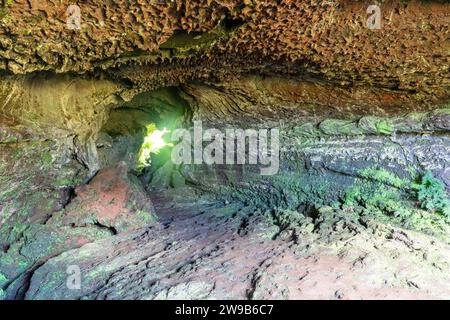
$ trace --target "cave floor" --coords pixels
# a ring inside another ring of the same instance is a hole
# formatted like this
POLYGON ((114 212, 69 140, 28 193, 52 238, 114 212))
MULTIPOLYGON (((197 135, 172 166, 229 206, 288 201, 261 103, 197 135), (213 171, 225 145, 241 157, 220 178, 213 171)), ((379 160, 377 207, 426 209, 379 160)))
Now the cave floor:
POLYGON ((311 224, 305 221, 292 225, 279 224, 273 215, 239 203, 219 203, 199 199, 192 201, 181 196, 175 197, 156 192, 152 196, 159 221, 144 229, 107 238, 61 254, 49 260, 34 272, 25 298, 32 299, 318 299, 450 299, 450 244, 427 235, 390 226, 371 220, 353 221, 333 212, 331 208, 311 224), (66 268, 71 265, 80 266, 83 286, 78 290, 69 290, 66 285, 66 268))

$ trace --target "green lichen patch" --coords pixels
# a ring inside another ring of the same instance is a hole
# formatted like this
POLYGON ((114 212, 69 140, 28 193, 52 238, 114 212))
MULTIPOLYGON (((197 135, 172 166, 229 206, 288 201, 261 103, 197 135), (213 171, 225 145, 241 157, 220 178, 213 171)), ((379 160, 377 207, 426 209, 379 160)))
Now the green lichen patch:
POLYGON ((233 180, 233 171, 228 172, 226 185, 219 184, 204 186, 206 192, 216 194, 218 198, 222 199, 242 202, 261 209, 277 207, 289 209, 295 209, 303 205, 314 205, 318 206, 327 204, 343 195, 342 185, 348 182, 350 178, 342 180, 339 176, 332 180, 328 174, 320 175, 312 174, 305 171, 289 172, 280 172, 276 175, 263 178, 257 172, 253 172, 249 169, 244 169, 245 173, 245 179, 240 178, 233 180))
POLYGON ((383 169, 366 168, 360 171, 361 175, 366 178, 360 179, 356 179, 352 187, 347 188, 343 200, 343 205, 352 207, 359 206, 364 207, 364 214, 375 217, 387 223, 392 223, 399 226, 432 234, 441 234, 447 230, 446 221, 442 215, 438 215, 422 210, 416 206, 413 189, 414 185, 413 181, 406 179, 402 179, 393 173, 383 169))
POLYGON ((0 288, 2 287, 9 281, 7 277, 1 273, 0 274, 0 288))
POLYGON ((0 20, 6 23, 10 22, 11 20, 10 12, 9 8, 14 2, 14 0, 7 0, 2 2, 4 3, 2 4, 0 4, 0 20))
POLYGON ((66 227, 59 227, 52 225, 44 225, 34 224, 28 226, 19 239, 11 245, 7 253, 2 254, 0 261, 0 270, 5 273, 5 277, 12 278, 16 277, 30 268, 38 261, 44 261, 49 258, 63 252, 80 246, 86 243, 110 236, 110 233, 106 230, 94 227, 82 227, 78 228, 66 227))
POLYGON ((359 128, 357 123, 353 121, 348 120, 327 119, 320 123, 319 127, 322 132, 328 135, 342 135, 346 136, 357 135, 363 134, 365 132, 360 128, 359 128))
POLYGON ((388 118, 384 118, 369 116, 360 119, 359 124, 358 122, 359 127, 367 133, 377 134, 388 135, 392 134, 394 132, 394 128, 392 123, 390 119, 388 118))
POLYGON ((379 168, 369 167, 359 171, 359 173, 363 178, 374 180, 378 182, 393 186, 399 188, 404 188, 410 186, 411 181, 407 179, 401 178, 397 175, 385 169, 379 168))
POLYGON ((313 123, 309 122, 296 126, 291 129, 291 134, 299 138, 313 138, 327 136, 345 136, 368 135, 391 135, 398 132, 405 133, 439 130, 437 131, 449 130, 450 126, 449 108, 442 108, 429 112, 414 112, 401 116, 390 117, 374 116, 365 116, 359 119, 326 119, 318 123, 313 123))
POLYGON ((450 223, 450 199, 446 193, 444 183, 440 180, 434 177, 432 172, 428 170, 424 174, 421 179, 420 184, 414 186, 417 191, 417 198, 420 203, 421 208, 427 210, 431 212, 436 212, 442 214, 450 223))

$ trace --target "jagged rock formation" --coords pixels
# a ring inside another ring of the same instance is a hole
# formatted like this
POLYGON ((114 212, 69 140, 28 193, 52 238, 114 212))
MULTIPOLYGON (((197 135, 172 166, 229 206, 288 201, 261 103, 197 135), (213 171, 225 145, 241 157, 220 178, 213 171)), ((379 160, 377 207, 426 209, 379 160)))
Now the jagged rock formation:
POLYGON ((47 224, 56 224, 69 225, 73 227, 83 227, 91 225, 97 225, 108 229, 114 234, 135 230, 155 220, 154 211, 152 202, 135 176, 128 174, 129 167, 122 161, 118 166, 101 170, 96 175, 87 185, 83 185, 75 189, 75 198, 67 205, 61 215, 53 215, 47 224))
POLYGON ((82 21, 80 31, 69 30, 66 25, 68 4, 62 1, 35 1, 19 0, 6 3, 2 11, 1 38, 1 68, 18 73, 47 70, 84 72, 96 69, 111 69, 112 74, 143 86, 143 81, 155 85, 169 85, 192 79, 206 79, 253 70, 269 72, 281 71, 293 75, 308 75, 343 85, 358 83, 395 89, 442 93, 442 86, 448 85, 449 41, 448 34, 449 4, 445 2, 401 1, 390 1, 383 3, 382 29, 374 32, 366 27, 368 1, 289 1, 232 0, 218 1, 160 1, 150 2, 113 0, 109 1, 84 1, 80 5, 82 21))
POLYGON ((81 29, 71 31, 65 23, 74 13, 65 1, 5 0, 0 11, 0 282, 0 299, 42 298, 159 299, 176 298, 449 298, 450 140, 450 40, 449 36, 450 8, 448 1, 383 1, 381 30, 371 30, 366 27, 368 1, 325 1, 255 0, 81 1, 81 29), (149 124, 162 129, 191 128, 193 121, 202 121, 205 128, 279 128, 281 141, 279 171, 275 176, 261 176, 258 165, 175 165, 169 161, 170 147, 153 156, 149 166, 137 165, 149 124), (83 273, 82 289, 73 291, 65 285, 69 265, 78 265, 83 273))
POLYGON ((370 218, 360 221, 350 207, 345 212, 324 207, 315 219, 307 218, 297 212, 253 212, 254 208, 236 204, 222 205, 207 203, 193 205, 186 204, 181 208, 168 207, 168 198, 154 195, 156 208, 161 215, 160 225, 130 235, 117 237, 113 240, 104 240, 61 255, 50 260, 34 274, 26 298, 31 299, 264 299, 394 299, 401 297, 407 299, 446 299, 449 295, 449 244, 438 241, 430 247, 430 238, 420 234, 378 224, 370 218), (65 290, 65 283, 67 276, 65 272, 68 265, 79 265, 84 276, 82 290, 65 290), (437 284, 432 280, 437 278, 442 279, 437 284))

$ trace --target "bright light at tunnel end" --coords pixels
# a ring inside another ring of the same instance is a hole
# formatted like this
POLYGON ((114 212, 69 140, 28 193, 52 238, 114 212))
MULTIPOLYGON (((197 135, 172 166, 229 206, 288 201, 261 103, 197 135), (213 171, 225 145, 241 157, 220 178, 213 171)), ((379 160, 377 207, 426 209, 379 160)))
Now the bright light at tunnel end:
POLYGON ((161 129, 163 130, 156 129, 155 125, 152 124, 147 126, 147 134, 144 139, 141 149, 139 159, 139 164, 142 166, 146 166, 150 165, 151 159, 151 154, 159 154, 160 150, 167 146, 172 146, 172 144, 165 142, 163 136, 171 131, 166 128, 161 129))

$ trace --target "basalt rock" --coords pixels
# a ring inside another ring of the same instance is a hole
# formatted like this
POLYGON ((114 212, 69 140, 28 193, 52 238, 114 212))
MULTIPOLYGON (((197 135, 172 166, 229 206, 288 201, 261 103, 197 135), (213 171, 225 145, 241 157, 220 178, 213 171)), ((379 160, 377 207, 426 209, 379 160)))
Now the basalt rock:
POLYGON ((53 216, 48 224, 60 224, 75 227, 83 227, 91 225, 95 225, 108 229, 114 234, 134 230, 145 227, 155 221, 155 214, 151 200, 136 177, 128 174, 129 169, 126 164, 122 162, 118 166, 101 170, 96 175, 88 184, 77 187, 74 191, 74 197, 61 214, 53 216))
POLYGON ((34 273, 26 298, 31 299, 205 299, 225 298, 230 299, 385 299, 424 299, 449 297, 449 244, 437 239, 431 244, 429 236, 384 225, 369 218, 359 220, 354 207, 343 210, 322 207, 314 219, 300 218, 304 214, 293 212, 252 212, 252 208, 230 203, 226 205, 206 202, 180 208, 171 207, 164 195, 155 197, 155 206, 163 217, 162 225, 128 235, 119 235, 111 241, 103 240, 63 254, 52 259, 34 273), (69 265, 79 265, 83 275, 81 290, 68 290, 64 288, 66 277, 65 271, 69 265), (442 279, 437 284, 432 279, 442 279), (292 234, 297 237, 292 243, 292 234), (280 223, 282 216, 288 217, 280 223))
POLYGON ((99 1, 19 0, 2 2, 0 20, 0 299, 135 299, 210 298, 255 299, 278 298, 449 298, 450 148, 450 42, 449 38, 450 4, 446 1, 384 1, 381 5, 381 29, 373 30, 367 27, 369 1, 325 1, 255 0, 99 1), (280 152, 275 175, 261 176, 261 165, 239 164, 175 164, 170 161, 172 144, 152 153, 151 159, 139 159, 150 130, 190 129, 195 121, 201 121, 204 129, 280 129, 280 152), (68 266, 79 266, 83 276, 81 290, 69 290, 66 284, 68 266), (67 25, 80 8, 80 29, 67 25))
POLYGON ((238 0, 216 1, 166 1, 143 3, 139 1, 85 1, 79 4, 81 12, 81 29, 72 31, 67 25, 67 19, 72 17, 67 3, 59 1, 22 1, 6 2, 2 11, 0 65, 2 69, 18 73, 47 70, 62 72, 76 71, 81 73, 97 69, 110 70, 114 76, 132 81, 141 89, 164 85, 174 85, 194 79, 206 80, 249 71, 277 72, 297 76, 307 74, 312 77, 343 85, 359 84, 410 91, 419 91, 425 94, 442 95, 448 85, 449 41, 448 35, 449 5, 446 1, 387 1, 382 4, 381 30, 367 29, 367 7, 373 3, 365 1, 256 1, 238 0))

